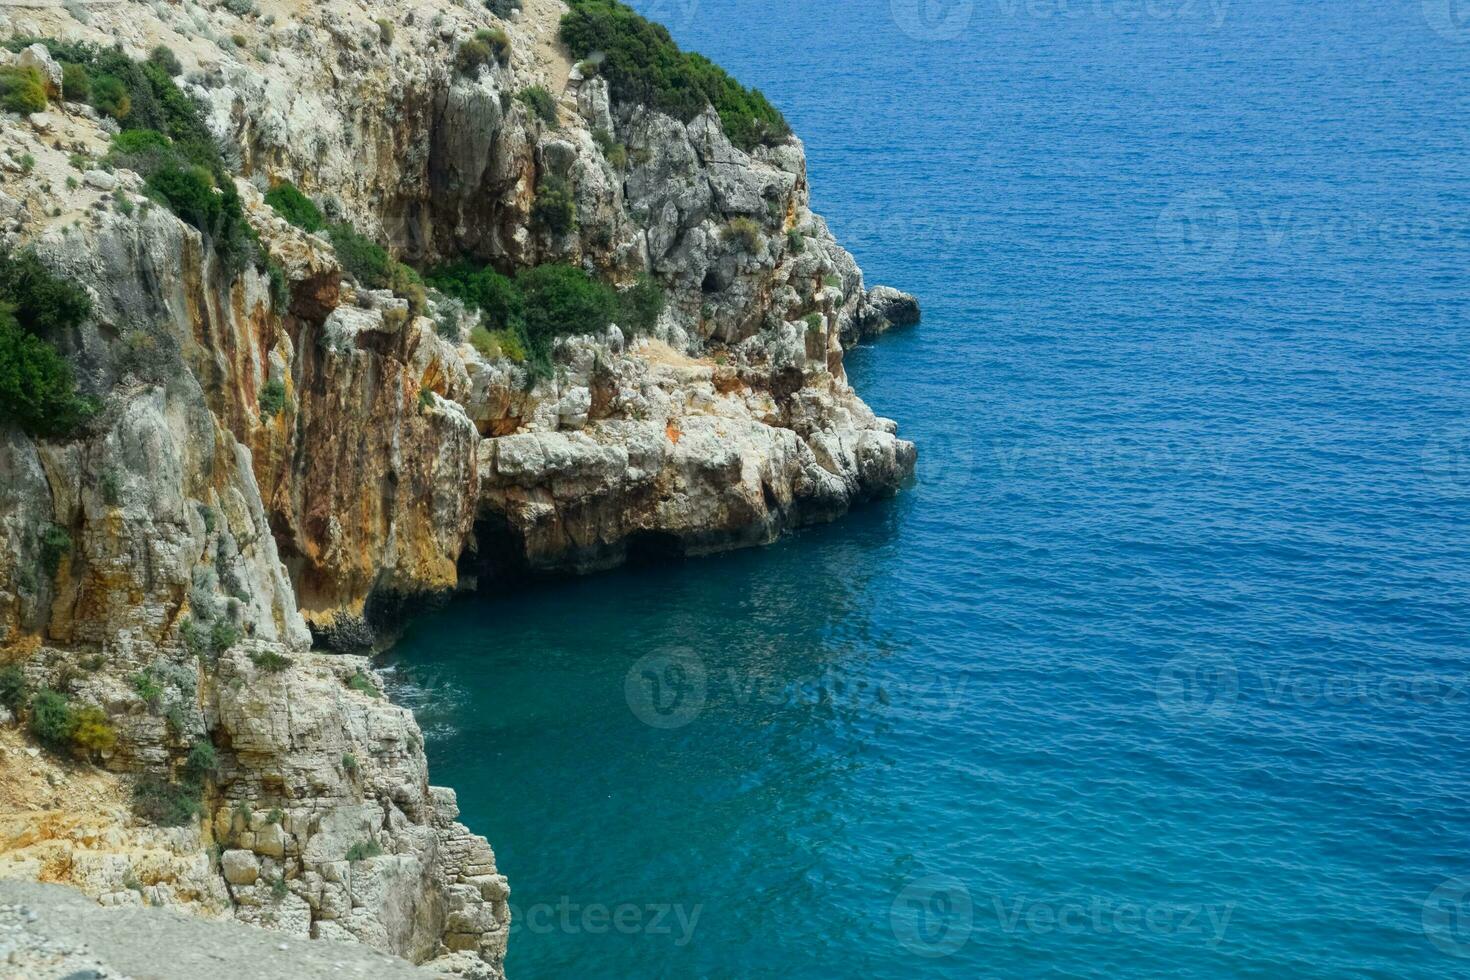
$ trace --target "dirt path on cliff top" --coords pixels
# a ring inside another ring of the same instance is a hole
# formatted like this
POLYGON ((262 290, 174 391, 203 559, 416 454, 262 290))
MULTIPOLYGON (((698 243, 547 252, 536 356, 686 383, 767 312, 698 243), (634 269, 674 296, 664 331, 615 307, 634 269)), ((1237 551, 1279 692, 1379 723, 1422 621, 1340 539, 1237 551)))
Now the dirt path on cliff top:
POLYGON ((565 49, 559 41, 559 21, 568 8, 561 0, 524 0, 522 12, 522 22, 534 30, 536 39, 534 54, 536 65, 547 75, 547 87, 553 95, 559 96, 566 90, 572 63, 565 49))

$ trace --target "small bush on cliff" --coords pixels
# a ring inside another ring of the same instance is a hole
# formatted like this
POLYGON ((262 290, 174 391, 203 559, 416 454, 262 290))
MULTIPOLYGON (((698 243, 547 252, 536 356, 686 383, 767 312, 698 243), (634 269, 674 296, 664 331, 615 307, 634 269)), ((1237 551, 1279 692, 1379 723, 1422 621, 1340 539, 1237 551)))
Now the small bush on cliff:
POLYGON ((251 660, 256 666, 269 673, 279 673, 289 668, 294 663, 290 658, 274 651, 265 651, 251 654, 251 660))
POLYGON ((27 248, 12 252, 0 252, 0 299, 12 305, 15 319, 26 330, 44 336, 54 336, 81 323, 91 313, 91 300, 86 291, 71 281, 55 274, 42 262, 34 250, 27 248))
POLYGON ((722 126, 730 140, 748 151, 758 145, 780 143, 791 131, 782 114, 757 90, 745 88, 716 65, 700 55, 680 51, 665 28, 651 22, 617 0, 570 0, 570 11, 561 19, 560 34, 575 59, 583 59, 599 52, 603 57, 600 74, 608 80, 613 98, 622 103, 646 105, 688 122, 711 105, 718 111, 722 126))
POLYGON ((43 688, 31 699, 29 726, 31 732, 37 739, 54 748, 65 746, 70 740, 76 727, 76 717, 66 696, 48 688, 43 688))
POLYGON ((380 289, 389 287, 392 281, 393 261, 386 250, 370 239, 358 233, 352 225, 344 222, 330 226, 328 232, 337 254, 338 260, 344 269, 363 286, 380 289))
POLYGON ((368 840, 351 845, 346 851, 345 859, 351 862, 357 862, 381 855, 383 853, 381 847, 374 841, 368 840))
POLYGON ((161 699, 164 690, 162 685, 149 667, 136 672, 130 678, 134 691, 142 701, 146 703, 151 709, 156 709, 161 699))
POLYGON ((6 66, 0 68, 0 107, 7 111, 25 114, 45 111, 47 100, 45 84, 40 72, 34 67, 6 66))
POLYGON ((202 780, 217 777, 219 768, 218 756, 213 743, 203 739, 198 739, 192 745, 184 765, 184 774, 194 780, 202 780))
POLYGON ((532 114, 548 125, 554 125, 558 122, 556 103, 550 92, 542 86, 530 86, 517 93, 516 99, 526 105, 532 114))
POLYGON ((216 657, 230 649, 239 640, 239 629, 234 624, 222 619, 214 622, 210 630, 209 643, 211 651, 216 657))
POLYGON ((646 332, 654 327, 665 306, 665 291, 647 272, 641 273, 634 284, 621 292, 619 296, 620 311, 619 322, 631 332, 646 332))
POLYGON ((64 436, 72 433, 96 411, 95 404, 77 394, 72 373, 67 363, 51 345, 17 325, 9 305, 0 302, 0 425, 15 424, 28 433, 40 436, 64 436))
POLYGON ((381 693, 375 683, 360 668, 347 680, 347 686, 354 691, 376 698, 381 697, 381 693))
POLYGON ((29 686, 21 669, 18 665, 11 664, 0 669, 0 705, 16 713, 25 702, 29 693, 29 686))
POLYGON ((593 279, 581 268, 558 264, 548 264, 520 271, 516 279, 525 299, 527 335, 535 352, 549 351, 552 340, 560 335, 602 332, 616 318, 618 310, 617 296, 610 287, 593 279))
POLYGON ((261 418, 271 420, 284 409, 286 402, 286 390, 283 382, 276 380, 271 380, 261 387, 258 394, 258 401, 261 418))
POLYGON ((511 51, 511 39, 504 29, 497 27, 478 30, 475 35, 475 41, 487 45, 496 61, 502 65, 509 63, 511 51))
POLYGON ((156 66, 163 71, 170 77, 177 77, 183 73, 183 67, 176 55, 171 49, 163 45, 158 45, 150 53, 148 59, 149 63, 156 66))
POLYGON ((626 147, 622 144, 617 142, 609 131, 602 127, 597 127, 592 132, 593 140, 613 168, 620 171, 626 167, 628 159, 626 147))
POLYGON ((461 43, 456 53, 455 68, 458 73, 471 77, 477 75, 482 67, 488 67, 491 63, 507 64, 510 56, 511 42, 508 34, 502 28, 493 28, 479 30, 474 37, 461 43))
POLYGON ((139 817, 159 826, 183 826, 195 820, 202 812, 202 785, 188 780, 176 784, 157 777, 143 777, 135 787, 133 798, 134 811, 139 817))
POLYGON ((722 241, 733 242, 744 252, 752 254, 759 252, 762 239, 760 227, 751 219, 747 217, 742 216, 733 218, 721 229, 720 236, 722 241))
POLYGON ((576 226, 576 216, 575 201, 571 186, 566 179, 554 174, 545 174, 538 187, 531 211, 532 223, 557 235, 569 234, 576 226))
POLYGON ((42 532, 40 540, 40 563, 48 577, 54 577, 59 570, 63 559, 72 549, 71 533, 63 526, 52 523, 46 526, 42 532))
POLYGON ((265 194, 264 201, 270 206, 283 218, 291 224, 308 232, 317 232, 325 228, 325 220, 319 208, 292 183, 283 181, 265 194))
POLYGON ((524 306, 519 289, 511 279, 489 268, 462 261, 437 267, 428 272, 427 279, 434 288, 472 308, 481 309, 490 328, 516 328, 523 322, 524 306))
POLYGON ((356 757, 351 753, 345 753, 341 758, 341 764, 344 771, 349 774, 355 774, 358 770, 358 763, 356 757))
POLYGON ((147 193, 153 199, 166 206, 178 217, 198 230, 210 240, 226 269, 232 275, 241 271, 257 257, 256 237, 244 216, 241 202, 232 180, 224 179, 217 188, 208 170, 197 165, 185 168, 166 164, 146 178, 147 193))
POLYGON ((63 98, 68 101, 84 103, 89 101, 91 97, 91 77, 84 66, 76 63, 66 63, 62 65, 63 71, 63 98))
POLYGON ((109 751, 116 745, 116 732, 104 710, 94 706, 87 706, 75 712, 75 726, 71 737, 73 745, 85 754, 90 754, 109 751))
POLYGON ((470 343, 481 355, 488 359, 506 358, 516 363, 524 363, 526 356, 523 340, 518 332, 505 328, 493 331, 488 330, 482 325, 477 325, 470 333, 470 343))

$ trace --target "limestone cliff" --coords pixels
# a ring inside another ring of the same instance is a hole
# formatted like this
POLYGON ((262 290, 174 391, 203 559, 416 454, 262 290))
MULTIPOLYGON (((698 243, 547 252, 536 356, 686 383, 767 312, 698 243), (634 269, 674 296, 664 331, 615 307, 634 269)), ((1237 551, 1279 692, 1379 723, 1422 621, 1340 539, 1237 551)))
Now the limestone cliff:
MULTIPOLYGON (((142 59, 162 44, 178 59, 169 71, 219 141, 259 254, 256 264, 231 262, 216 235, 163 206, 142 175, 109 155, 119 116, 67 98, 64 72, 44 42, 3 56, 38 70, 52 101, 45 113, 0 115, 0 234, 90 297, 88 317, 55 341, 101 409, 70 438, 40 438, 0 426, 0 661, 17 666, 27 691, 50 690, 102 711, 117 738, 87 753, 118 778, 114 798, 140 784, 142 809, 190 786, 204 817, 159 830, 112 804, 73 813, 63 792, 0 800, 0 872, 73 882, 104 901, 170 903, 314 936, 347 937, 448 969, 499 975, 508 931, 507 887, 486 842, 457 823, 453 792, 429 786, 420 735, 409 713, 386 702, 366 660, 309 649, 368 650, 427 600, 506 576, 606 568, 640 555, 698 554, 769 541, 791 526, 838 517, 857 501, 894 492, 913 469, 914 450, 846 384, 842 344, 918 316, 912 297, 864 285, 861 272, 809 207, 804 155, 795 137, 743 150, 728 139, 713 108, 685 120, 614 98, 591 64, 573 67, 557 40, 558 0, 528 0, 502 20, 477 3, 118 2, 89 5, 82 21, 60 8, 10 8, 8 30, 59 45, 86 42, 142 59), (509 272, 553 262, 576 267, 617 288, 652 280, 666 299, 654 324, 637 336, 624 324, 557 339, 548 370, 468 339, 485 316, 437 293, 356 282, 338 241, 286 221, 263 197, 286 182, 417 269, 457 259, 509 272), (538 221, 538 195, 553 185, 569 193, 575 222, 538 221), (502 55, 466 69, 457 55, 478 31, 491 31, 502 55), (523 95, 534 86, 551 92, 550 112, 523 95)), ((53 767, 6 744, 4 767, 53 767)), ((58 786, 86 769, 58 768, 58 786)))

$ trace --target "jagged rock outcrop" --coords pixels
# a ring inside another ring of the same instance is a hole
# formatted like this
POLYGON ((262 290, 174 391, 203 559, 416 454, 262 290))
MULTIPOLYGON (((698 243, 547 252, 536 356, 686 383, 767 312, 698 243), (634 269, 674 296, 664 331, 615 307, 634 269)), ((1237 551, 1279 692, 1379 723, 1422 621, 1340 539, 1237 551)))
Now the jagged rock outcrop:
MULTIPOLYGON (((408 8, 327 2, 280 20, 241 5, 120 3, 94 6, 85 24, 54 8, 12 8, 9 27, 28 35, 117 45, 137 58, 163 43, 183 64, 179 81, 227 149, 246 219, 275 270, 226 263, 214 241, 148 198, 138 173, 100 167, 117 124, 84 105, 66 102, 41 117, 0 116, 0 238, 33 247, 48 268, 88 291, 91 315, 56 342, 102 409, 75 438, 45 440, 0 427, 0 663, 18 665, 31 691, 47 687, 103 712, 117 739, 90 751, 116 801, 76 821, 0 799, 1 873, 69 880, 103 901, 168 903, 312 937, 352 938, 422 963, 498 977, 508 932, 507 887, 487 842, 460 825, 452 792, 430 786, 419 733, 410 714, 382 699, 367 661, 308 650, 368 650, 428 601, 505 576, 607 568, 644 555, 698 554, 769 541, 791 526, 836 518, 857 502, 894 492, 913 470, 915 451, 846 384, 843 344, 917 318, 917 303, 893 289, 873 289, 809 204, 804 154, 797 139, 747 152, 730 143, 712 109, 686 122, 610 99, 607 84, 573 69, 555 43, 557 0, 533 0, 503 25, 482 5, 433 0, 408 8), (506 271, 546 262, 571 263, 618 287, 650 275, 668 298, 655 326, 638 338, 619 327, 559 340, 550 373, 466 342, 479 315, 436 295, 410 300, 354 282, 329 240, 286 223, 262 197, 284 179, 417 266, 464 256, 506 271), (203 818, 165 831, 127 816, 130 787, 196 786, 203 818), (535 193, 550 175, 564 179, 574 198, 576 224, 558 235, 531 219, 535 193), (470 73, 453 70, 455 48, 482 26, 508 32, 510 56, 470 73), (515 95, 535 83, 556 96, 556 125, 540 119, 515 95)), ((5 56, 52 74, 45 45, 5 56)))

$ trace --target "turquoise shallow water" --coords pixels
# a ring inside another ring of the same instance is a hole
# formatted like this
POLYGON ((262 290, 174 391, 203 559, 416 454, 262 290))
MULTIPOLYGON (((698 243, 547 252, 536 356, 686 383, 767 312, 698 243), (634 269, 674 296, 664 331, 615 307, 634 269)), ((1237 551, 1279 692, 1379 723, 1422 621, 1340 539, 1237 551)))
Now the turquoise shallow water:
POLYGON ((920 294, 926 322, 849 354, 849 372, 862 394, 920 444, 919 482, 902 496, 763 550, 532 587, 508 597, 467 599, 416 623, 388 660, 424 727, 435 780, 458 788, 466 822, 492 840, 518 912, 508 965, 516 977, 1463 976, 1470 972, 1470 541, 1470 232, 1470 35, 1450 3, 972 3, 858 0, 840 5, 664 0, 644 8, 782 104, 808 145, 815 202, 870 275, 920 294))

